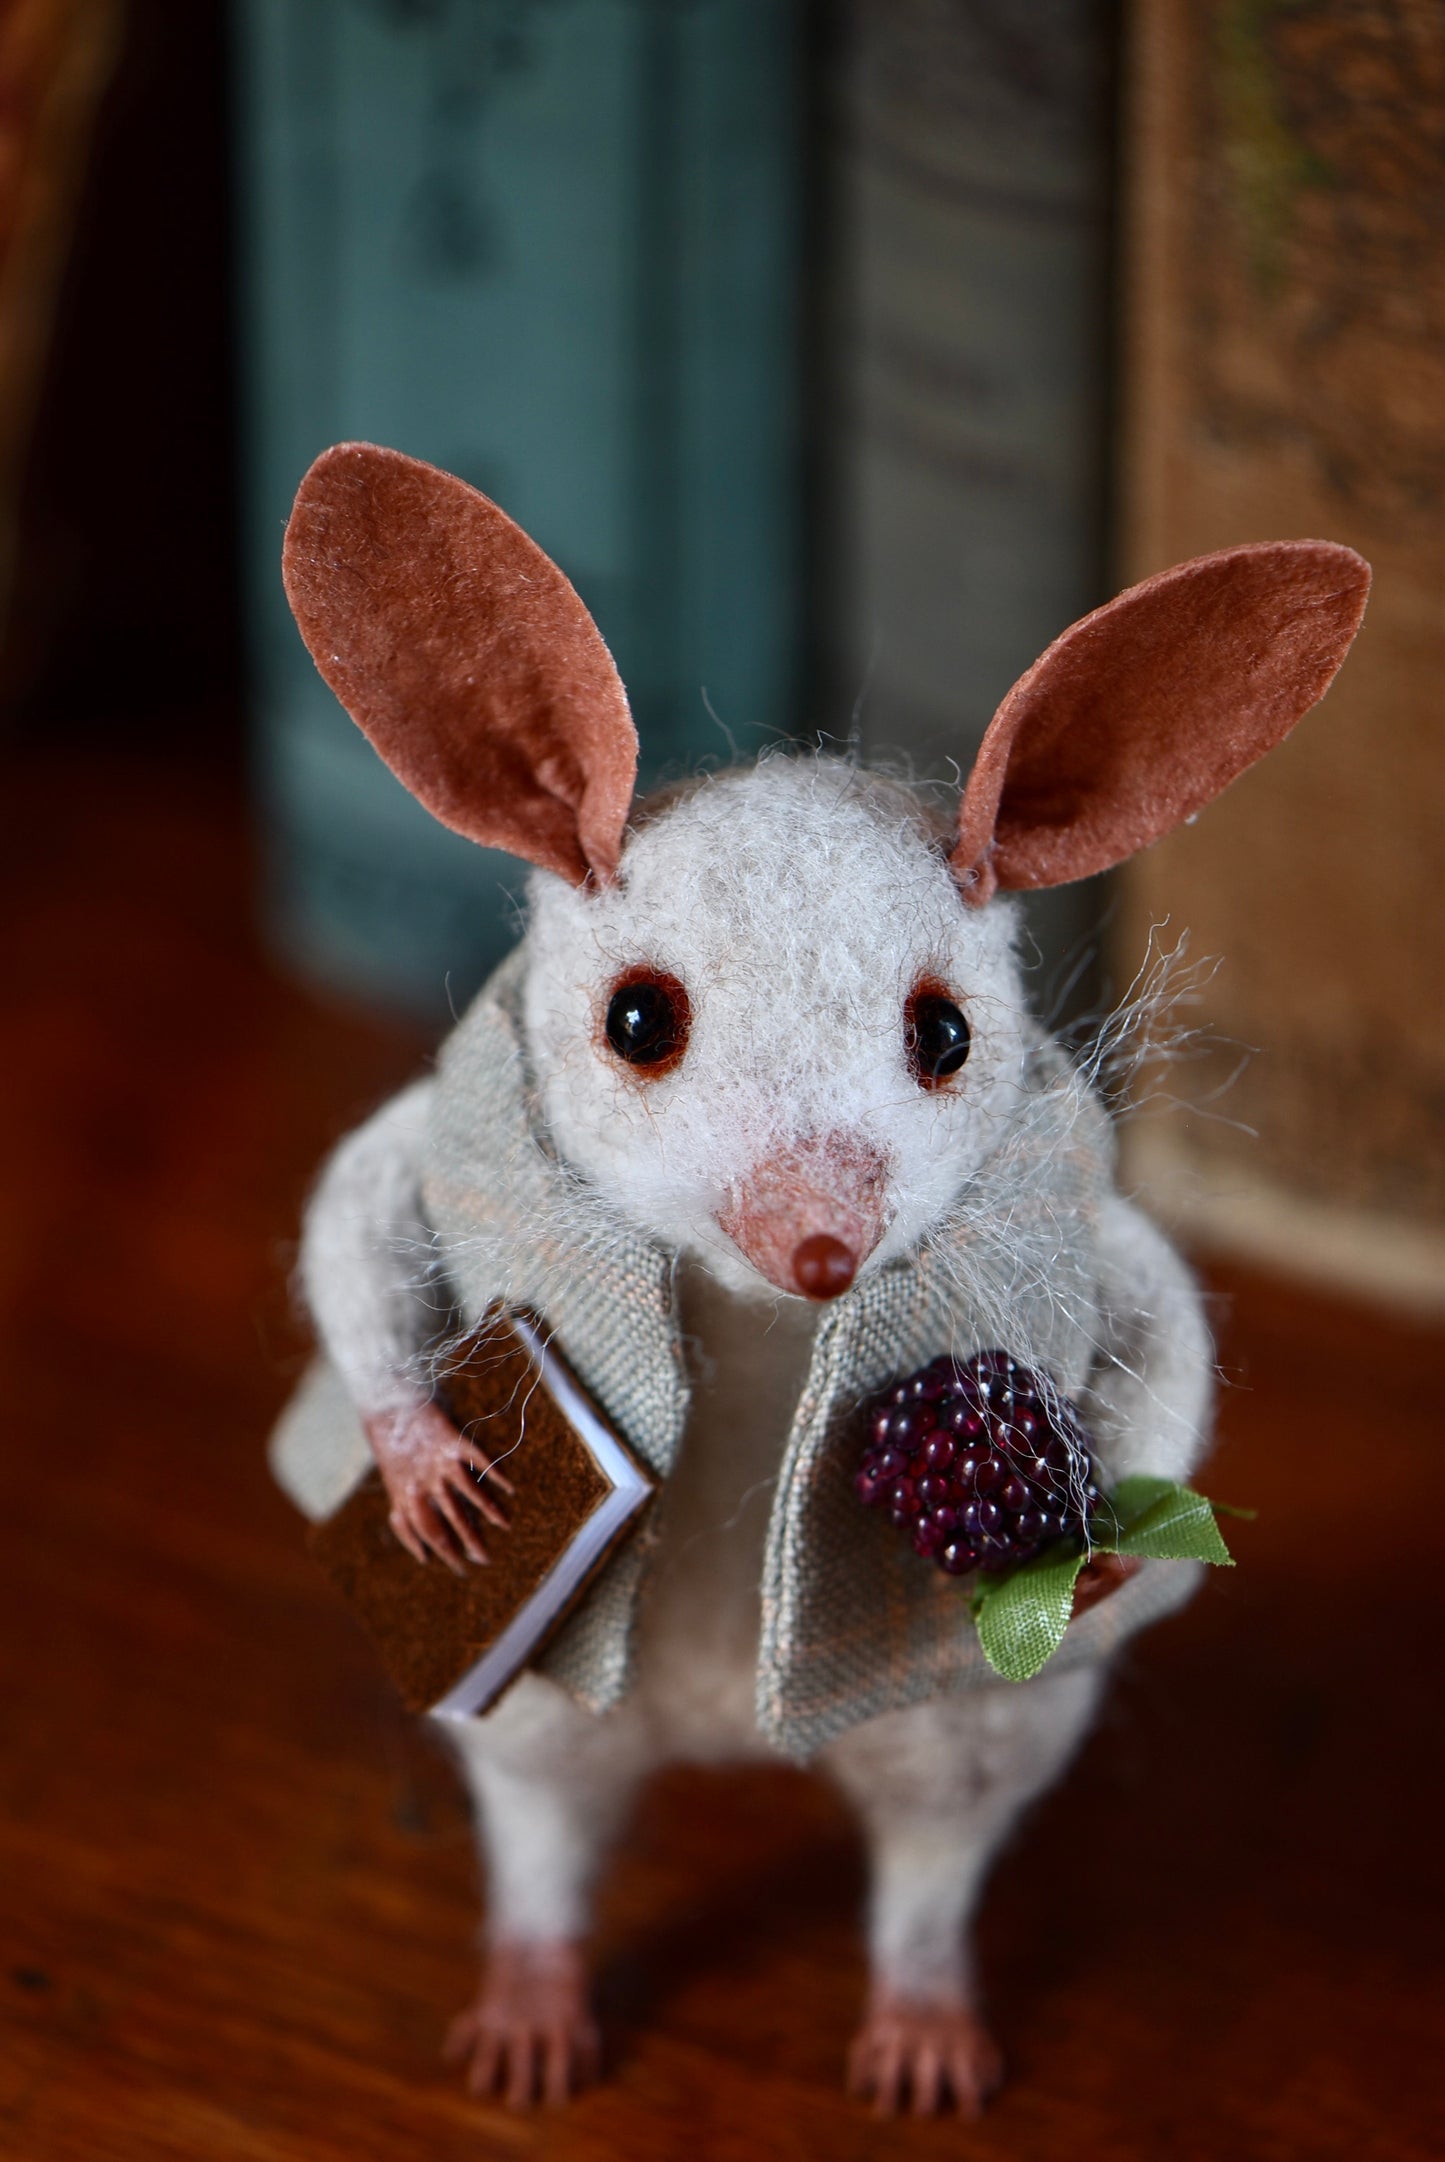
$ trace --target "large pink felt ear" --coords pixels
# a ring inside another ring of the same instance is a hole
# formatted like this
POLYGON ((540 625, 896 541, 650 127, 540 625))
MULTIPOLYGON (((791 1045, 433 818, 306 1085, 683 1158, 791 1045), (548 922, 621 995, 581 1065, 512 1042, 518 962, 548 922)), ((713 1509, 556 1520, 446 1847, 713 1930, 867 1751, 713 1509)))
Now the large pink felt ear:
POLYGON ((1062 885, 1113 865, 1189 818, 1285 736, 1326 691, 1358 630, 1370 583, 1369 566, 1353 550, 1333 543, 1303 541, 1247 545, 1199 558, 1149 578, 1067 629, 1006 695, 988 728, 964 793, 952 866, 967 899, 982 904, 997 889, 1062 885))
POLYGON ((440 822, 485 845, 502 849, 577 883, 614 875, 635 783, 637 738, 616 668, 583 602, 551 560, 494 504, 455 477, 397 452, 365 444, 341 444, 320 455, 303 479, 285 535, 282 575, 296 620, 321 674, 391 769, 440 822))

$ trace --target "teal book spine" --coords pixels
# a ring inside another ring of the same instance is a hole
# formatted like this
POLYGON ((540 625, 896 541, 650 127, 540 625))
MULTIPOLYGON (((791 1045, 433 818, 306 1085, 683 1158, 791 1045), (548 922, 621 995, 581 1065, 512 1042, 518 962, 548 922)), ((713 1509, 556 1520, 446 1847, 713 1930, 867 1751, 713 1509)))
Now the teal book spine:
POLYGON ((236 16, 245 407, 246 568, 268 919, 281 950, 324 981, 429 1011, 460 1003, 513 938, 520 867, 438 830, 392 780, 316 675, 288 614, 278 575, 281 532, 297 482, 316 452, 338 439, 376 440, 447 467, 495 498, 563 567, 595 614, 633 697, 647 781, 795 728, 800 621, 800 0, 776 0, 238 0, 236 16))

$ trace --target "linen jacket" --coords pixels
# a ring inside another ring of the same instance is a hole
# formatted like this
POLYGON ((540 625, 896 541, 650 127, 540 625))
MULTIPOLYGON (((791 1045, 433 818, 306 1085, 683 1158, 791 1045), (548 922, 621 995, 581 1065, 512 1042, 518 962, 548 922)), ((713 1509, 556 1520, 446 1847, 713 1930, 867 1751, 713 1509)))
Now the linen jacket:
MULTIPOLYGON (((870 1273, 820 1312, 810 1364, 783 1451, 765 1546, 755 1704, 761 1734, 783 1753, 804 1760, 855 1723, 959 1688, 1029 1686, 1002 1682, 982 1658, 965 1586, 920 1561, 882 1513, 861 1508, 851 1488, 860 1448, 859 1406, 882 1386, 942 1353, 1005 1347, 1072 1396, 1086 1386, 1098 1354, 1099 1294, 1093 1239, 1100 1204, 1113 1188, 1113 1145, 1104 1112, 1056 1046, 1041 1036, 1031 1050, 1017 1115, 1005 1140, 960 1196, 947 1222, 912 1255, 870 1273)), ((540 1118, 520 1027, 521 954, 499 968, 442 1050, 421 1192, 442 1272, 469 1325, 499 1303, 539 1314, 585 1386, 663 1482, 677 1457, 689 1410, 689 1380, 674 1297, 672 1257, 612 1212, 554 1153, 540 1118)), ((599 1715, 622 1700, 632 1683, 634 1626, 652 1544, 644 1521, 540 1656, 536 1665, 599 1715)), ((276 1475, 309 1514, 329 1514, 369 1462, 357 1419, 334 1377, 320 1369, 307 1378, 272 1447, 276 1475)), ((1187 1599, 1199 1572, 1189 1564, 1155 1562, 1069 1627, 1049 1674, 1106 1658, 1127 1635, 1187 1599)))

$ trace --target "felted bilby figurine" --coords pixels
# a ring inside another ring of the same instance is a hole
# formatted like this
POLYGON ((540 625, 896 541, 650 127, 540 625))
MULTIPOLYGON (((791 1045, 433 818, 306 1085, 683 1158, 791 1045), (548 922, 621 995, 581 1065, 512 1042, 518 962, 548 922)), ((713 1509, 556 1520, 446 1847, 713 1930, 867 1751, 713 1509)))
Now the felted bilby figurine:
POLYGON ((860 1404, 931 1359, 1001 1347, 1082 1408, 1101 1477, 1185 1476, 1207 1445, 1212 1352, 1196 1289, 1172 1246, 1115 1187, 1108 1122, 1084 1078, 1030 1017, 1016 955, 1015 890, 1072 882, 1120 861, 1203 808, 1323 696, 1360 623, 1370 574, 1350 549, 1315 541, 1239 546, 1151 577, 1067 630, 1006 695, 949 822, 902 784, 841 758, 777 752, 633 803, 637 742, 622 684, 580 597, 501 510, 455 478, 392 451, 351 443, 325 452, 303 480, 285 542, 286 590, 320 672, 393 771, 443 824, 531 864, 525 933, 421 1079, 341 1144, 322 1175, 305 1222, 301 1275, 325 1358, 282 1431, 275 1459, 284 1484, 319 1516, 374 1457, 398 1538, 429 1566, 476 1567, 505 1532, 506 1491, 434 1401, 437 1304, 473 1328, 498 1307, 530 1310, 662 1485, 650 1518, 493 1711, 451 1729, 474 1799, 489 1893, 484 1979, 450 2037, 475 2091, 559 2100, 599 2067, 584 1961, 592 1880, 640 1780, 661 1763, 785 1755, 827 1774, 855 1806, 870 1848, 870 1992, 849 2076, 881 2108, 976 2110, 1001 2069, 975 2000, 965 1932, 990 1856, 1084 1735, 1115 1647, 1189 1594, 1193 1565, 1096 1555, 1080 1577, 1063 1646, 1037 1680, 1003 1683, 981 1657, 965 1591, 854 1498, 860 1404))

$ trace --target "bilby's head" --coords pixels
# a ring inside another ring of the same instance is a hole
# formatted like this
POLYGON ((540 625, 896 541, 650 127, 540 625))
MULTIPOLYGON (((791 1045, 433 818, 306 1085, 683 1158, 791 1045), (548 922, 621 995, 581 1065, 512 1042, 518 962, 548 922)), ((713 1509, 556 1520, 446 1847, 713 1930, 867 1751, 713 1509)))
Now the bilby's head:
POLYGON ((595 891, 539 874, 532 881, 525 1016, 549 1125, 561 1149, 633 1220, 669 1244, 704 1257, 725 1278, 825 1299, 847 1289, 858 1273, 910 1248, 940 1215, 1007 1122, 1020 1080, 1024 1025, 1007 909, 964 906, 948 865, 948 843, 911 792, 836 761, 776 755, 681 791, 627 836, 615 879, 595 891))
POLYGON ((1026 1032, 1007 890, 1064 883, 1107 867, 1191 816, 1289 730, 1327 688, 1360 622, 1369 570, 1350 550, 1317 541, 1241 547, 1161 573, 1068 629, 1009 693, 993 718, 953 819, 942 821, 910 790, 836 759, 774 754, 633 808, 637 744, 623 688, 591 617, 563 575, 501 511, 460 481, 392 451, 344 444, 320 457, 303 482, 285 541, 286 590, 322 674, 398 776, 445 825, 532 863, 525 1024, 545 1116, 560 1153, 629 1219, 661 1242, 702 1257, 733 1283, 824 1300, 918 1243, 1007 1129, 1021 1085, 1026 1032))

